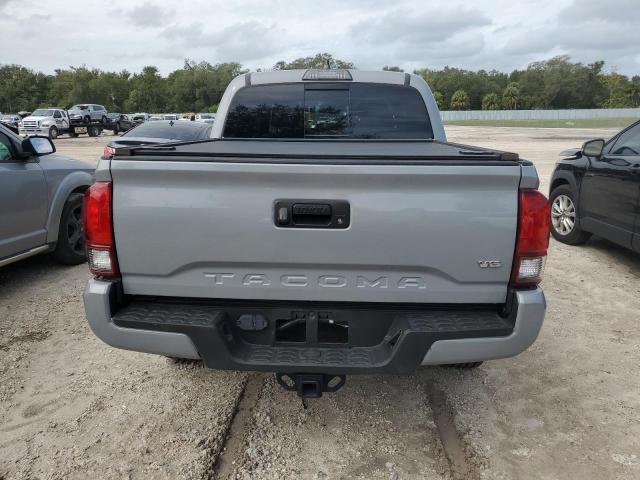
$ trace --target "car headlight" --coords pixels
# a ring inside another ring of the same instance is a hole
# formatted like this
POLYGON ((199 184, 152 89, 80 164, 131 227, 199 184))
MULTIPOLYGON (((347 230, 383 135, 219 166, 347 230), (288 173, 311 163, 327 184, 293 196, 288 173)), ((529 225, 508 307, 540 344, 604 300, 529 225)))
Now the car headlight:
POLYGON ((45 122, 40 125, 43 127, 47 127, 51 124, 49 122, 45 122))
POLYGON ((18 122, 18 127, 21 128, 23 127, 23 122, 18 122))

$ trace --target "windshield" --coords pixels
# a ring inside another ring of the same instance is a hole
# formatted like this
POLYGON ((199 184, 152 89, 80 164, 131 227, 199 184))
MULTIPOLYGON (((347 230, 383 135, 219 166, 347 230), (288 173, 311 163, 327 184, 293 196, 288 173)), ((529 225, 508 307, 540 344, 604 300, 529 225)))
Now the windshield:
POLYGON ((11 115, 4 115, 3 117, 2 115, 2 120, 5 121, 13 121, 17 118, 15 116, 11 115))
POLYGON ((432 139, 433 134, 427 110, 421 95, 414 87, 396 85, 360 83, 346 84, 314 83, 298 84, 259 85, 242 89, 234 97, 227 115, 223 136, 229 138, 346 138, 369 139, 432 139))
POLYGON ((39 116, 48 117, 53 116, 54 112, 53 110, 49 109, 37 109, 30 115, 33 116, 39 116))
POLYGON ((75 105, 70 109, 77 110, 84 110, 88 109, 88 105, 75 105))
POLYGON ((156 121, 141 124, 125 133, 122 137, 160 138, 173 140, 192 141, 208 138, 211 129, 211 125, 202 123, 190 122, 168 121, 156 121))

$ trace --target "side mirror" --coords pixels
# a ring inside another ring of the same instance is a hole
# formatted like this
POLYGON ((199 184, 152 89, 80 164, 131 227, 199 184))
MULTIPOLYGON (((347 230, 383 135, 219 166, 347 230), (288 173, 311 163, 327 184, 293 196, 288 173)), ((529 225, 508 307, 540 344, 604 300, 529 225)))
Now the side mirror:
POLYGON ((38 156, 41 156, 51 154, 56 151, 55 147, 53 143, 48 137, 40 136, 32 136, 27 138, 23 142, 22 146, 24 152, 30 152, 38 156))
POLYGON ((591 140, 584 143, 582 147, 582 151, 584 155, 598 158, 602 156, 605 143, 605 139, 594 139, 596 140, 591 140))

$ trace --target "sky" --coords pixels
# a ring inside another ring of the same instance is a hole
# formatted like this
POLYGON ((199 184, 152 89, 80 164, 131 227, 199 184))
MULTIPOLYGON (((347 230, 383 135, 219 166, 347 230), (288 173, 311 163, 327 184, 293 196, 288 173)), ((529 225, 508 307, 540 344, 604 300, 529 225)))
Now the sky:
POLYGON ((268 1, 240 0, 232 1, 198 0, 167 1, 153 0, 88 0, 45 2, 37 0, 0 0, 0 64, 19 64, 48 73, 71 66, 84 66, 110 71, 140 71, 144 65, 156 65, 164 75, 182 66, 185 58, 213 63, 236 61, 250 69, 268 69, 279 60, 287 61, 321 52, 332 53, 334 57, 353 62, 360 69, 380 69, 383 65, 398 66, 404 69, 453 67, 507 71, 524 68, 530 63, 562 54, 585 63, 604 59, 607 70, 629 75, 640 74, 640 0, 477 0, 473 1, 389 0, 276 0, 268 1))

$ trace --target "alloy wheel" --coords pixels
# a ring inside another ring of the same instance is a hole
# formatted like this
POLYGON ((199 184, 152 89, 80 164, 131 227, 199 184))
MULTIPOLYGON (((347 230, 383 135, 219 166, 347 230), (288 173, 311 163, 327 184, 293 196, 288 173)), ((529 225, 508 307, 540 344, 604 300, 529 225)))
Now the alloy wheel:
POLYGON ((70 212, 67 223, 67 240, 70 247, 73 251, 79 254, 84 254, 85 250, 85 242, 82 207, 80 204, 70 212))
POLYGON ((571 198, 568 195, 560 194, 553 200, 551 208, 551 219, 554 230, 559 234, 565 236, 570 234, 574 230, 576 218, 576 208, 571 198))

